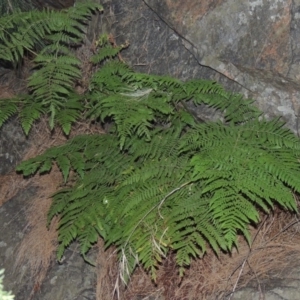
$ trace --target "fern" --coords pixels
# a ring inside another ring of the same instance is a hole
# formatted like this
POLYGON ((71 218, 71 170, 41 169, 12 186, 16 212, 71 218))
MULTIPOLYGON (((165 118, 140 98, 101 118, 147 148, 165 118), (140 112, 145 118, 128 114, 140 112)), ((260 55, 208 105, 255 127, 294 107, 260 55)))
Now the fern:
MULTIPOLYGON (((34 73, 29 77, 28 86, 31 95, 25 99, 19 99, 23 106, 20 116, 22 121, 22 126, 27 135, 33 123, 43 115, 49 115, 49 125, 52 130, 56 124, 60 125, 65 133, 69 134, 73 123, 82 117, 82 113, 84 109, 84 102, 74 92, 74 87, 76 82, 81 76, 80 65, 81 63, 72 52, 70 46, 78 45, 83 39, 86 20, 92 11, 96 9, 102 10, 102 6, 93 4, 83 4, 81 3, 67 10, 59 11, 44 10, 40 11, 18 12, 8 15, 3 16, 0 20, 0 38, 1 42, 0 49, 0 59, 6 60, 15 64, 19 62, 25 54, 30 52, 35 56, 33 60, 34 65, 34 73), (38 53, 35 52, 37 44, 44 40, 44 48, 38 53)), ((9 117, 18 112, 11 103, 0 111, 0 121, 4 122, 9 117)))
POLYGON ((69 160, 67 164, 61 164, 60 159, 71 152, 81 158, 81 169, 85 174, 74 187, 57 193, 49 215, 49 222, 55 214, 61 214, 59 257, 63 254, 64 249, 75 239, 81 240, 83 256, 95 241, 96 232, 106 240, 107 246, 114 244, 118 247, 121 260, 132 263, 123 269, 122 278, 127 280, 137 263, 142 263, 155 280, 157 266, 170 249, 176 252, 176 259, 182 273, 184 267, 189 265, 191 257, 201 256, 206 252, 207 242, 217 252, 221 249, 229 251, 237 242, 237 237, 241 232, 251 244, 248 225, 259 221, 258 207, 267 212, 277 203, 284 208, 296 211, 296 206, 291 189, 299 193, 300 183, 296 175, 299 171, 299 141, 276 120, 272 122, 254 120, 239 126, 210 123, 197 125, 186 131, 173 126, 168 129, 155 129, 151 140, 141 139, 136 135, 131 137, 131 142, 126 144, 126 150, 119 150, 119 139, 117 135, 78 137, 61 147, 48 150, 43 156, 32 160, 28 166, 26 162, 18 168, 26 173, 28 167, 48 161, 50 157, 56 160, 62 169, 65 179, 70 169, 69 160))
POLYGON ((17 113, 18 109, 18 105, 19 99, 1 99, 0 102, 0 127, 11 117, 17 113))
POLYGON ((97 6, 83 5, 63 12, 33 12, 29 15, 17 14, 0 21, 0 26, 9 29, 0 36, 3 41, 0 51, 3 59, 15 60, 23 56, 25 50, 32 51, 37 40, 43 38, 47 46, 33 57, 36 69, 29 79, 30 96, 0 102, 0 125, 13 115, 19 113, 24 132, 28 133, 34 121, 44 115, 48 116, 51 129, 58 123, 67 135, 75 121, 81 119, 87 122, 112 122, 110 134, 77 136, 61 146, 49 149, 45 153, 20 164, 17 169, 27 176, 51 171, 53 164, 57 164, 67 185, 53 196, 53 202, 48 215, 48 225, 56 214, 60 216, 58 258, 62 257, 65 249, 75 240, 79 240, 81 252, 84 258, 99 236, 105 240, 107 248, 113 245, 118 249, 121 269, 121 277, 125 282, 140 262, 155 280, 157 267, 170 250, 175 253, 181 276, 193 257, 203 257, 209 245, 215 252, 230 251, 237 243, 237 237, 241 234, 251 243, 249 225, 259 221, 259 211, 269 213, 276 205, 292 211, 298 210, 292 194, 300 191, 299 169, 300 141, 277 119, 266 122, 251 100, 244 99, 239 95, 226 92, 218 83, 205 80, 193 80, 185 82, 169 77, 137 73, 117 59, 118 53, 126 46, 114 47, 107 36, 101 36, 97 44, 99 50, 91 60, 97 70, 93 75, 89 84, 89 90, 83 95, 77 95, 74 91, 74 84, 80 77, 80 63, 72 53, 69 46, 81 42, 87 15, 97 6), (217 122, 198 123, 185 108, 187 101, 211 106, 223 112, 223 118, 217 122), (16 27, 21 21, 24 16, 22 38, 16 27), (41 24, 40 28, 35 29, 37 24, 41 24))

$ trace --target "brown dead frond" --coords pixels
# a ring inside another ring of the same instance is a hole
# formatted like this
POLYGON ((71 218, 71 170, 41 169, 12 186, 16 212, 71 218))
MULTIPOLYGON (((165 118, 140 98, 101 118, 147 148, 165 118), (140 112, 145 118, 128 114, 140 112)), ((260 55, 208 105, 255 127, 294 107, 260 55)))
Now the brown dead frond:
MULTIPOLYGON (((45 277, 49 267, 54 258, 57 245, 57 233, 56 229, 57 225, 57 219, 53 220, 49 228, 47 228, 47 214, 52 201, 51 196, 57 189, 62 179, 61 175, 57 167, 54 167, 50 174, 41 175, 35 177, 34 184, 40 187, 35 197, 31 202, 26 211, 27 225, 28 229, 18 249, 15 266, 17 268, 24 264, 28 264, 31 271, 31 277, 34 282, 34 289, 40 286, 45 277)), ((33 290, 32 294, 37 291, 33 290)))
MULTIPOLYGON (((153 300, 157 300, 162 299, 161 297, 164 293, 164 289, 168 287, 162 284, 161 285, 162 276, 159 276, 157 284, 152 281, 150 276, 140 265, 135 271, 132 276, 130 281, 124 292, 122 299, 126 300, 139 299, 148 300, 152 299, 153 300)), ((166 271, 162 267, 162 272, 166 271)), ((166 261, 169 259, 167 257, 166 261)), ((168 299, 167 297, 163 299, 168 299)), ((167 276, 166 279, 167 281, 167 276)))
POLYGON ((23 178, 23 176, 13 171, 6 175, 1 175, 0 178, 0 206, 1 206, 7 201, 17 194, 19 190, 23 189, 27 186, 29 182, 23 178))
POLYGON ((125 287, 119 275, 119 265, 116 251, 113 247, 106 250, 105 251, 103 239, 99 239, 98 243, 97 272, 96 300, 131 300, 135 299, 148 300, 159 300, 162 293, 162 289, 153 284, 153 282, 149 276, 142 267, 138 267, 133 274, 128 285, 125 287))
MULTIPOLYGON (((98 300, 110 300, 117 299, 118 296, 114 293, 116 279, 118 275, 118 271, 117 256, 114 248, 110 248, 105 251, 104 245, 104 241, 100 238, 97 245, 98 246, 97 265, 97 275, 96 298, 98 300)), ((120 294, 123 292, 119 290, 120 294)))
POLYGON ((0 85, 0 99, 6 99, 13 98, 15 96, 14 92, 10 86, 8 85, 0 85))

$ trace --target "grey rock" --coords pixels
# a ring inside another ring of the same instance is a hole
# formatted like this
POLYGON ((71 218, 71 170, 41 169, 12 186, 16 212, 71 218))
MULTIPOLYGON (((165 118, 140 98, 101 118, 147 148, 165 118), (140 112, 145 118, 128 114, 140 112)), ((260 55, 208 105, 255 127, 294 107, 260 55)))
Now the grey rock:
POLYGON ((255 280, 249 283, 247 287, 239 289, 223 298, 223 300, 262 300, 296 300, 300 299, 300 265, 296 262, 292 268, 282 270, 280 274, 276 276, 270 276, 264 279, 255 280))
MULTIPOLYGON (((92 300, 96 299, 95 291, 96 283, 96 276, 95 267, 91 266, 85 262, 78 252, 79 246, 76 243, 71 245, 69 249, 65 253, 63 262, 61 263, 56 262, 49 271, 40 290, 32 299, 37 300, 41 299, 46 300, 60 299, 69 300, 79 300, 83 299, 88 300, 92 300)), ((89 255, 95 259, 97 253, 94 253, 89 255)))
MULTIPOLYGON (((0 216, 0 267, 5 269, 4 285, 7 290, 11 290, 15 295, 15 300, 28 300, 34 286, 34 281, 31 277, 31 272, 29 265, 25 264, 16 269, 14 268, 17 251, 24 235, 31 229, 27 227, 27 221, 25 217, 25 211, 28 204, 35 193, 36 189, 31 187, 21 192, 7 202, 1 207, 0 216)), ((60 264, 56 262, 51 266, 41 287, 30 300, 51 300, 55 299, 62 300, 95 300, 96 273, 95 268, 85 262, 78 252, 79 246, 75 243, 65 252, 65 258, 64 262, 60 264)), ((95 260, 96 253, 92 252, 88 255, 91 260, 95 260)))
POLYGON ((17 164, 18 164, 28 148, 29 144, 29 139, 25 135, 19 123, 16 119, 12 119, 4 124, 0 131, 0 175, 6 174, 13 170, 17 164))
POLYGON ((28 202, 35 192, 35 188, 31 187, 19 193, 14 197, 8 201, 1 207, 0 216, 0 239, 1 243, 0 252, 0 267, 5 269, 4 287, 5 286, 7 290, 12 290, 15 295, 16 300, 26 299, 26 293, 29 295, 32 284, 30 281, 30 271, 27 265, 15 270, 14 267, 17 249, 19 244, 21 243, 23 234, 27 232, 28 228, 26 226, 27 222, 25 216, 26 207, 24 206, 24 202, 28 202))
POLYGON ((263 0, 253 1, 245 0, 237 1, 233 0, 223 1, 203 1, 191 0, 186 2, 162 0, 145 0, 149 7, 176 32, 184 44, 200 65, 205 66, 223 75, 237 84, 241 93, 256 100, 257 106, 265 112, 266 117, 281 116, 290 128, 296 133, 298 132, 298 120, 300 108, 299 61, 300 22, 298 1, 277 1, 263 0))

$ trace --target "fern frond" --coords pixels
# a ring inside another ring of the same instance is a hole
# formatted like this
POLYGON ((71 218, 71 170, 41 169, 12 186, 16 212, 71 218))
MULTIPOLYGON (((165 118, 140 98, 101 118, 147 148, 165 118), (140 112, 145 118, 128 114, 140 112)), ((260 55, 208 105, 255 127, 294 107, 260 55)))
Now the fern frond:
POLYGON ((115 47, 109 43, 109 39, 106 35, 106 37, 100 37, 101 42, 100 46, 102 47, 98 50, 98 53, 91 57, 91 62, 95 64, 98 64, 104 61, 104 60, 111 59, 117 56, 121 51, 124 47, 123 46, 115 47))
POLYGON ((227 93, 221 85, 214 81, 208 80, 197 80, 193 79, 188 81, 183 84, 183 89, 187 95, 187 96, 191 96, 193 97, 196 95, 202 95, 209 94, 225 96, 227 95, 227 93))
POLYGON ((232 94, 217 90, 216 93, 211 93, 209 89, 209 92, 207 93, 200 92, 194 95, 193 100, 195 104, 201 104, 203 103, 220 110, 224 113, 224 117, 227 122, 233 122, 234 124, 238 124, 246 122, 253 119, 257 119, 262 113, 253 105, 254 100, 245 99, 240 95, 232 94))
MULTIPOLYGON (((75 82, 81 77, 80 64, 81 62, 71 53, 70 44, 75 44, 82 41, 84 35, 85 23, 93 10, 103 10, 101 5, 86 3, 84 4, 80 3, 75 7, 61 11, 48 10, 24 12, 18 12, 5 16, 0 19, 0 58, 6 60, 16 63, 23 57, 25 52, 31 52, 34 56, 35 69, 34 73, 30 76, 28 84, 32 97, 30 101, 28 99, 23 101, 23 108, 20 113, 23 129, 27 135, 33 123, 33 122, 41 117, 41 115, 48 114, 50 128, 53 129, 56 123, 62 126, 63 130, 67 135, 70 132, 72 123, 81 117, 83 106, 75 99, 68 100, 74 96, 74 91, 75 82), (44 41, 45 45, 40 53, 35 52, 36 44, 44 41), (69 107, 70 102, 73 102, 72 108, 69 107)), ((0 121, 5 121, 14 111, 12 103, 8 110, 0 112, 0 121)))
POLYGON ((43 103, 37 103, 33 101, 33 97, 29 96, 23 99, 23 106, 19 114, 21 122, 22 128, 27 136, 34 122, 40 118, 45 112, 45 110, 42 104, 43 103))
POLYGON ((94 9, 102 10, 104 8, 100 5, 88 3, 78 3, 76 6, 64 11, 55 11, 51 10, 22 12, 15 12, 11 15, 2 16, 0 20, 0 39, 2 42, 0 48, 0 58, 10 61, 16 62, 22 58, 25 50, 33 51, 37 42, 42 39, 51 41, 57 44, 64 42, 65 43, 78 42, 83 38, 84 30, 84 22, 94 9))
POLYGON ((21 101, 17 98, 15 99, 1 99, 0 102, 0 129, 2 126, 7 120, 18 112, 18 108, 17 103, 21 101))

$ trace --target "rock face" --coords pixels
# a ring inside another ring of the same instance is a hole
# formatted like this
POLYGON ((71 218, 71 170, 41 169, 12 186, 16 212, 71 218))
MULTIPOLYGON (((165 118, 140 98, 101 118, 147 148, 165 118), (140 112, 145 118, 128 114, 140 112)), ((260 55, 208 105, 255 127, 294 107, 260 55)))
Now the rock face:
POLYGON ((95 300, 95 289, 96 275, 95 268, 84 262, 78 251, 78 245, 74 244, 65 252, 65 260, 60 264, 55 262, 51 267, 41 287, 35 287, 30 268, 28 263, 16 268, 15 264, 18 248, 24 236, 30 231, 25 216, 25 212, 31 200, 35 195, 36 189, 31 187, 19 193, 0 207, 0 267, 5 269, 4 285, 7 290, 11 290, 15 296, 15 300, 25 300, 29 299, 34 300, 51 300, 55 299, 60 300, 80 300, 84 299, 95 300), (32 294, 35 289, 36 293, 32 294))
POLYGON ((260 287, 248 287, 236 292, 231 299, 234 300, 258 300, 262 299, 267 300, 280 300, 284 299, 289 300, 298 300, 300 293, 300 269, 299 267, 292 270, 283 272, 287 274, 281 278, 276 278, 268 279, 268 281, 263 281, 260 283, 260 287))
POLYGON ((12 290, 16 300, 26 299, 30 293, 30 289, 32 289, 32 284, 30 280, 30 270, 25 266, 17 270, 14 269, 14 266, 16 258, 16 250, 18 247, 27 231, 26 228, 26 220, 24 214, 25 202, 29 200, 34 194, 34 189, 30 188, 17 195, 12 199, 11 199, 2 206, 0 208, 0 262, 1 268, 5 268, 5 272, 4 285, 7 290, 12 290))
POLYGON ((185 46, 194 57, 198 63, 219 73, 236 83, 243 94, 256 100, 257 104, 265 113, 267 117, 282 116, 292 130, 298 132, 298 118, 300 110, 300 85, 300 77, 299 73, 300 67, 299 57, 300 51, 299 45, 300 39, 300 1, 248 0, 237 1, 233 0, 205 0, 201 1, 195 0, 182 1, 162 0, 145 0, 146 5, 174 30, 174 35, 183 42, 185 46))
POLYGON ((22 130, 20 125, 18 124, 16 120, 11 121, 11 122, 4 124, 0 131, 0 175, 4 175, 8 173, 13 170, 13 169, 23 156, 26 149, 29 145, 28 139, 27 139, 22 130))

